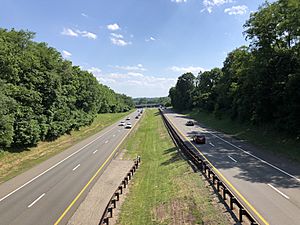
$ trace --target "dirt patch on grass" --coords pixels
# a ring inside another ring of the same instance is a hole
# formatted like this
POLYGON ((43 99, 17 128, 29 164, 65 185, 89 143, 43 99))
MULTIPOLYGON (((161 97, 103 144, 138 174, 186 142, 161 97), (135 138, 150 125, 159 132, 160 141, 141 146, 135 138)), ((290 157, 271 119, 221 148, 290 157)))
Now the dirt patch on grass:
POLYGON ((160 223, 165 223, 175 225, 179 225, 186 224, 184 225, 194 224, 198 224, 196 223, 196 219, 192 214, 190 208, 193 207, 192 205, 187 203, 186 200, 177 199, 173 199, 170 203, 162 204, 154 208, 153 211, 154 216, 155 220, 156 221, 160 223))

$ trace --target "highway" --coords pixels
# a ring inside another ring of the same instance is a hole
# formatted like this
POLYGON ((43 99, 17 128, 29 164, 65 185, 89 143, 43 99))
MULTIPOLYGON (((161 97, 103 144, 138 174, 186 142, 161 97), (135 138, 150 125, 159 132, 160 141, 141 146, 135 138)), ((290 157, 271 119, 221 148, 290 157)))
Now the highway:
MULTIPOLYGON (((0 225, 36 225, 65 224, 84 198, 88 191, 107 165, 122 142, 132 129, 125 129, 124 126, 119 126, 119 120, 118 122, 106 128, 100 132, 79 143, 22 174, 0 185, 0 225)), ((131 121, 133 128, 139 119, 135 119, 137 112, 129 114, 130 119, 125 122, 131 121)))
POLYGON ((203 154, 210 162, 223 176, 226 184, 234 189, 233 191, 260 224, 285 225, 295 225, 300 224, 300 165, 284 159, 281 159, 269 153, 266 153, 249 144, 242 140, 235 139, 205 127, 197 123, 193 126, 186 126, 185 123, 190 119, 184 115, 175 113, 169 110, 165 110, 164 113, 168 119, 182 137, 182 138, 190 147, 195 149, 200 155, 203 154), (197 132, 205 133, 206 139, 206 144, 196 144, 191 141, 193 135, 197 132))

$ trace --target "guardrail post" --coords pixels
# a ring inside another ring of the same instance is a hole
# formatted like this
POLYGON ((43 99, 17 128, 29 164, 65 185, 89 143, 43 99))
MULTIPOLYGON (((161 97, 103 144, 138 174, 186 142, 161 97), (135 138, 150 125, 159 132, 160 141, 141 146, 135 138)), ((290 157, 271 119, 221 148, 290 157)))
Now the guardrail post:
POLYGON ((217 183, 217 191, 220 192, 220 185, 221 181, 218 180, 217 183))
MULTIPOLYGON (((120 194, 124 193, 123 192, 123 186, 121 184, 118 189, 120 190, 120 194)), ((122 183, 123 185, 123 182, 122 183)))
POLYGON ((226 200, 226 194, 227 190, 226 187, 223 186, 223 199, 226 200))
POLYGON ((230 196, 230 208, 232 211, 234 207, 233 206, 233 205, 235 202, 236 201, 234 196, 230 196))
POLYGON ((110 218, 114 217, 113 216, 113 209, 114 208, 110 207, 106 210, 110 213, 110 218))
POLYGON ((112 199, 113 208, 116 208, 116 199, 112 199))
POLYGON ((103 222, 108 225, 109 225, 109 218, 107 217, 105 218, 104 218, 103 222))
POLYGON ((239 222, 240 222, 244 221, 242 219, 243 214, 244 215, 245 210, 243 208, 239 208, 239 222))
POLYGON ((122 183, 124 187, 125 189, 126 187, 126 181, 124 180, 123 179, 122 183))
POLYGON ((115 200, 119 201, 120 195, 117 191, 115 194, 115 195, 117 199, 115 200))

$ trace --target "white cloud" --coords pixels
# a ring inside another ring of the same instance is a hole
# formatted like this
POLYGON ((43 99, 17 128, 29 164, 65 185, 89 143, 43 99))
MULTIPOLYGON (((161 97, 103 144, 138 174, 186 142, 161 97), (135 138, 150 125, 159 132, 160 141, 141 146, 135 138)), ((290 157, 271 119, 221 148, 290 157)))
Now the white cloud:
POLYGON ((101 69, 96 67, 90 67, 92 68, 88 69, 88 72, 93 73, 96 77, 101 76, 101 69))
POLYGON ((113 44, 119 46, 126 46, 132 44, 131 42, 128 42, 122 39, 114 38, 115 37, 110 37, 110 39, 112 43, 113 44))
POLYGON ((192 74, 198 74, 201 70, 201 72, 205 71, 205 69, 201 67, 193 67, 195 66, 183 67, 173 66, 170 68, 169 69, 175 72, 185 73, 190 72, 194 73, 192 74))
POLYGON ((224 11, 224 12, 229 14, 230 15, 242 15, 246 13, 248 9, 249 8, 245 5, 240 5, 238 6, 234 6, 230 8, 226 8, 224 11))
POLYGON ((231 3, 234 1, 232 0, 203 0, 203 4, 205 8, 205 9, 200 11, 204 12, 202 11, 206 10, 210 13, 211 13, 213 8, 217 6, 220 6, 224 4, 231 3))
MULTIPOLYGON (((173 78, 174 77, 153 76, 149 76, 139 72, 134 72, 130 71, 122 73, 109 73, 105 74, 99 68, 95 67, 91 67, 88 71, 93 73, 97 80, 103 84, 108 86, 118 93, 123 93, 130 96, 135 97, 140 97, 145 96, 152 97, 167 96, 170 88, 175 85, 177 80, 177 76, 173 78)), ((139 67, 143 67, 139 63, 139 67)))
POLYGON ((120 70, 135 71, 146 71, 146 70, 142 64, 137 64, 139 65, 131 66, 121 66, 117 65, 113 67, 120 70))
POLYGON ((72 36, 76 37, 80 35, 81 37, 85 37, 91 39, 95 39, 93 40, 97 39, 97 35, 94 33, 86 31, 81 31, 77 29, 78 30, 73 30, 69 28, 64 28, 64 30, 60 33, 63 35, 72 36))
POLYGON ((119 25, 115 23, 113 24, 111 24, 107 25, 107 29, 112 30, 110 31, 115 31, 120 29, 119 25))
POLYGON ((69 58, 73 55, 71 53, 65 50, 62 51, 62 56, 67 59, 68 58, 69 58))
POLYGON ((184 3, 188 1, 186 0, 171 0, 171 2, 182 3, 184 3))
POLYGON ((151 36, 150 38, 145 39, 146 42, 153 41, 157 40, 155 38, 151 36))
POLYGON ((82 31, 81 33, 82 37, 86 37, 90 39, 95 39, 93 40, 97 39, 97 35, 93 33, 85 31, 82 31))
POLYGON ((114 37, 119 39, 123 39, 124 38, 123 35, 114 33, 110 33, 110 35, 114 37))
POLYGON ((62 35, 71 36, 77 37, 78 35, 76 32, 69 28, 64 28, 62 32, 61 33, 62 35))
POLYGON ((87 14, 83 13, 81 13, 82 16, 87 18, 89 16, 87 14))

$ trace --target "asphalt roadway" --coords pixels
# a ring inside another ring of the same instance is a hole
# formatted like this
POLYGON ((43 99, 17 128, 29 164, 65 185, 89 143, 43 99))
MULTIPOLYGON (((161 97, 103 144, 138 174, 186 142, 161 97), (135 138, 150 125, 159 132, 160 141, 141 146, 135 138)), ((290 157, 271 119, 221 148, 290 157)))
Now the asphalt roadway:
MULTIPOLYGON (((132 129, 125 129, 124 126, 119 126, 119 121, 96 134, 66 150, 22 174, 0 185, 0 225, 35 225, 66 224, 87 193, 107 165, 122 142, 132 129)), ((139 119, 135 119, 136 111, 128 116, 132 119, 126 121, 131 121, 133 128, 139 119)))
POLYGON ((197 151, 201 155, 202 153, 223 177, 223 181, 229 186, 247 209, 257 219, 260 224, 285 225, 300 225, 300 165, 259 150, 242 140, 238 140, 215 131, 196 123, 195 126, 186 126, 185 123, 190 119, 183 115, 165 110, 164 113, 186 143, 197 151), (196 144, 191 141, 192 137, 197 132, 205 133, 206 138, 206 144, 196 144))

